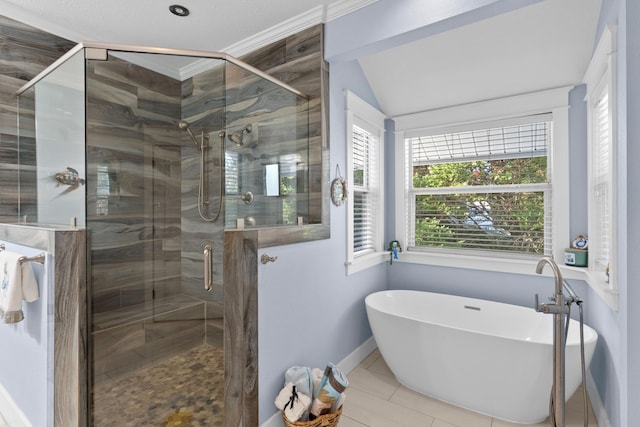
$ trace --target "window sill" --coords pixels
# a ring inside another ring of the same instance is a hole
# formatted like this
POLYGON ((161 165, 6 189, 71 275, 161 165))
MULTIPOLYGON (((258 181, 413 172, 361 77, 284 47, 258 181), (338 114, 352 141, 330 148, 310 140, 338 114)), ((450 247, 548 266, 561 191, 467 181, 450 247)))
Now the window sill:
POLYGON ((389 254, 388 252, 376 252, 364 255, 355 258, 350 262, 345 262, 346 272, 348 276, 352 274, 363 270, 384 262, 388 260, 389 254))
MULTIPOLYGON (((503 273, 536 275, 537 260, 530 259, 492 258, 479 256, 452 254, 447 254, 432 252, 416 252, 406 251, 398 255, 399 259, 393 262, 419 264, 455 268, 470 269, 503 273)), ((606 283, 592 275, 587 268, 567 266, 558 262, 563 278, 568 279, 585 281, 612 309, 618 311, 618 292, 609 288, 606 283)), ((542 274, 551 276, 551 269, 546 269, 542 274)))

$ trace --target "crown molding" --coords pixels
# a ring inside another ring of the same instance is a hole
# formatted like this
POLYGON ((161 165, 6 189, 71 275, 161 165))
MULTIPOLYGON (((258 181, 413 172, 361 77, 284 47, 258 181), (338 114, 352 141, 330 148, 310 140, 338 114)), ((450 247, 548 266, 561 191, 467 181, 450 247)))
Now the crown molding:
POLYGON ((324 16, 324 7, 320 5, 304 13, 287 20, 277 25, 255 34, 222 50, 235 57, 240 57, 253 51, 315 25, 323 22, 324 16))
POLYGON ((325 8, 322 4, 306 12, 289 19, 277 25, 267 29, 232 45, 222 51, 236 57, 240 57, 246 54, 272 43, 297 33, 314 25, 325 23, 338 18, 373 3, 379 0, 341 0, 330 4, 325 8))
POLYGON ((328 22, 343 16, 352 12, 356 10, 377 2, 379 0, 346 0, 342 1, 337 1, 328 5, 326 12, 326 18, 324 22, 328 22))

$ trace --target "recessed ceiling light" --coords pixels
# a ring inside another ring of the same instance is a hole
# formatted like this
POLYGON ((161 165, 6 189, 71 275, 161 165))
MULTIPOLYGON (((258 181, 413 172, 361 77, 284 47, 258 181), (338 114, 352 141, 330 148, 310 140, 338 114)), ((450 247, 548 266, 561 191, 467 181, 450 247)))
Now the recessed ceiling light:
POLYGON ((188 16, 190 13, 189 9, 184 6, 180 5, 171 5, 170 7, 169 5, 169 10, 175 15, 177 16, 184 17, 188 16))

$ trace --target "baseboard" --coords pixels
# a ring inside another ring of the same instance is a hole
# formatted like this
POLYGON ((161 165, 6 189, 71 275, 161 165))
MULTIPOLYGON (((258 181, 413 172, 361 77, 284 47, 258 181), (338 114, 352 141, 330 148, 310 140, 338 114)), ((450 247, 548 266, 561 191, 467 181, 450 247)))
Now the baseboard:
POLYGON ((350 373, 354 369, 370 354, 377 348, 377 345, 374 338, 372 336, 348 355, 341 361, 337 365, 340 370, 345 374, 350 373))
POLYGON ((32 427, 32 425, 20 408, 16 404, 4 387, 0 383, 0 413, 10 427, 32 427))
MULTIPOLYGON (((349 373, 356 367, 372 352, 378 347, 373 337, 371 337, 362 344, 337 364, 338 368, 345 374, 349 373)), ((280 413, 276 412, 273 416, 259 426, 261 427, 285 427, 280 413)))
POLYGON ((588 394, 592 408, 596 416, 597 421, 599 427, 613 427, 609 419, 603 402, 598 391, 593 378, 590 371, 587 371, 586 385, 588 394))

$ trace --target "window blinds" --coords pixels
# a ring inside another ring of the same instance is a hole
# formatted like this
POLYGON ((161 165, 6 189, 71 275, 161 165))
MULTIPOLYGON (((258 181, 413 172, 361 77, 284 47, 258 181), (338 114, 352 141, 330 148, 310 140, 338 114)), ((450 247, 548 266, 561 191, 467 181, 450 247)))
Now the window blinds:
POLYGON ((604 268, 608 264, 610 255, 611 227, 611 199, 610 188, 611 184, 610 149, 610 132, 608 95, 606 91, 596 104, 596 147, 595 151, 593 185, 594 211, 596 223, 599 225, 600 241, 598 247, 593 250, 595 257, 594 261, 599 264, 604 268))
POLYGON ((499 159, 546 155, 549 130, 549 122, 538 122, 534 123, 456 132, 416 137, 411 139, 413 150, 413 165, 419 165, 452 162, 462 160, 499 159))
POLYGON ((353 187, 353 246, 354 254, 365 251, 375 250, 376 229, 374 216, 377 211, 377 199, 375 190, 378 178, 376 174, 378 158, 376 158, 375 139, 372 134, 354 124, 353 131, 352 151, 353 173, 351 180, 353 187))
POLYGON ((445 133, 412 137, 405 140, 411 173, 408 203, 409 246, 542 255, 551 254, 551 188, 547 157, 550 145, 551 121, 545 120, 486 127, 482 129, 466 129, 445 133))

